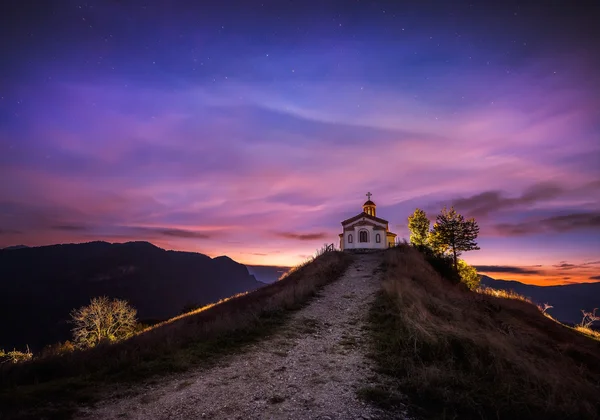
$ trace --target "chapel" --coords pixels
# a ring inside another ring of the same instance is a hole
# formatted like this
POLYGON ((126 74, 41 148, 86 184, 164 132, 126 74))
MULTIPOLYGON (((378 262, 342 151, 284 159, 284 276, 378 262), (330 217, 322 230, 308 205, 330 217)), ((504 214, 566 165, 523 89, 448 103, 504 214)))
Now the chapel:
POLYGON ((340 234, 340 250, 361 249, 384 249, 394 245, 396 240, 397 235, 389 231, 389 222, 376 216, 376 204, 371 199, 372 194, 370 192, 366 194, 368 199, 363 205, 363 211, 359 214, 341 222, 344 232, 340 234))

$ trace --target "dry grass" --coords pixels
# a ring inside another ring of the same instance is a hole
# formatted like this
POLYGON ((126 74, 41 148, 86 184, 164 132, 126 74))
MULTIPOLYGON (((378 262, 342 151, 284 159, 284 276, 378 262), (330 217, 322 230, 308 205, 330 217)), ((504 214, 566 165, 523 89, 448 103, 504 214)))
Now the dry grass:
POLYGON ((494 289, 494 288, 483 286, 481 286, 475 290, 478 293, 496 297, 508 299, 512 299, 519 300, 530 303, 534 303, 530 299, 511 290, 494 289))
POLYGON ((575 326, 574 329, 575 330, 589 337, 600 341, 600 332, 592 329, 580 326, 575 326))
POLYGON ((189 317, 194 316, 200 313, 208 310, 216 306, 224 303, 231 300, 236 299, 248 294, 250 292, 242 292, 244 293, 239 293, 230 297, 222 299, 216 302, 212 303, 206 305, 192 310, 176 316, 164 321, 145 327, 139 332, 135 335, 139 335, 147 333, 152 330, 164 327, 164 326, 176 323, 181 320, 189 317))
POLYGON ((545 317, 567 328, 569 328, 586 336, 600 341, 600 332, 590 328, 579 325, 573 326, 565 325, 561 323, 544 310, 544 305, 538 305, 531 301, 531 299, 517 293, 512 290, 506 290, 496 289, 489 287, 483 286, 476 289, 475 292, 487 295, 501 298, 518 300, 529 303, 536 306, 545 317))
POLYGON ((7 352, 0 348, 0 365, 7 363, 22 363, 30 361, 33 359, 33 355, 30 351, 28 347, 25 352, 15 350, 7 352))
POLYGON ((542 315, 537 307, 513 295, 508 299, 489 293, 473 293, 453 285, 441 278, 419 253, 409 247, 403 246, 386 253, 383 289, 372 308, 370 316, 374 356, 380 370, 390 382, 371 391, 362 389, 363 397, 388 406, 402 394, 407 395, 415 415, 426 418, 495 418, 600 419, 600 344, 542 315))
POLYGON ((66 416, 75 408, 79 400, 92 401, 98 394, 97 390, 117 382, 136 382, 161 374, 183 371, 192 367, 214 364, 223 356, 242 349, 247 344, 262 338, 271 333, 284 323, 290 311, 300 308, 323 286, 343 274, 351 261, 351 257, 341 252, 329 252, 318 256, 281 280, 250 293, 242 294, 179 316, 145 330, 141 333, 119 343, 37 360, 28 363, 0 366, 0 405, 14 416, 32 414, 23 407, 40 407, 45 410, 51 405, 58 411, 49 415, 66 416))

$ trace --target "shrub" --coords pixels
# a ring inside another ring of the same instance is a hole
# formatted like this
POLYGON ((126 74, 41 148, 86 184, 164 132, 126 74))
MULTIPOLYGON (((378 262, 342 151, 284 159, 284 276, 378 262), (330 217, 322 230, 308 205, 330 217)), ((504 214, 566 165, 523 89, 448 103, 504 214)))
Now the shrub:
POLYGON ((41 353, 42 358, 46 357, 59 356, 66 354, 71 353, 76 349, 73 343, 67 340, 63 343, 58 343, 46 346, 41 353))
POLYGON ((29 348, 24 352, 15 350, 8 352, 3 351, 5 350, 0 349, 0 364, 9 363, 20 363, 24 362, 29 361, 33 358, 33 353, 30 352, 29 348))
POLYGON ((88 348, 93 347, 104 341, 110 342, 114 342, 122 340, 132 336, 136 328, 136 310, 130 306, 125 300, 114 299, 112 300, 107 297, 92 298, 90 305, 82 307, 76 310, 72 311, 71 315, 74 326, 72 330, 74 340, 77 346, 83 348, 88 348))
POLYGON ((461 282, 465 284, 470 290, 476 290, 480 286, 481 278, 476 269, 468 264, 465 260, 459 259, 458 262, 458 273, 461 279, 461 282))
POLYGON ((580 326, 584 328, 590 328, 594 322, 599 321, 600 321, 600 315, 596 314, 598 308, 594 308, 592 312, 584 311, 586 310, 581 310, 583 317, 580 326))

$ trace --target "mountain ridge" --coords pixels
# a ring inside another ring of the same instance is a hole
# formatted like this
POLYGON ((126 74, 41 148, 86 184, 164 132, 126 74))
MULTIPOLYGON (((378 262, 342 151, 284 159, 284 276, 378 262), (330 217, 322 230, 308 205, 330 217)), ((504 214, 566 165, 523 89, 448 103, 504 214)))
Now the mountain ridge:
POLYGON ((578 324, 581 320, 581 310, 591 310, 596 307, 600 307, 600 282, 581 283, 561 285, 545 286, 530 285, 513 280, 495 279, 486 275, 482 275, 481 285, 503 290, 512 290, 517 293, 529 298, 535 303, 540 304, 548 303, 554 307, 547 311, 559 321, 570 324, 578 324))
POLYGON ((127 300, 137 310, 140 321, 165 319, 176 315, 187 305, 204 305, 243 292, 256 289, 262 286, 244 265, 224 256, 213 258, 200 253, 164 250, 148 242, 139 241, 120 243, 93 241, 79 244, 62 244, 4 250, 0 250, 0 276, 3 292, 0 296, 0 317, 16 320, 5 327, 0 338, 0 348, 22 348, 26 345, 36 350, 48 344, 69 339, 70 327, 67 322, 71 310, 87 304, 91 298, 104 295, 127 300))

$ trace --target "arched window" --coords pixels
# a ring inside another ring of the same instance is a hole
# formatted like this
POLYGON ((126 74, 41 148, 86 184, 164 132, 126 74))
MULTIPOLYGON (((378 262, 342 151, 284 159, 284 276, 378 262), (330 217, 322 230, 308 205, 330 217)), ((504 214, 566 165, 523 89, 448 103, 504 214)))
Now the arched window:
POLYGON ((352 234, 349 234, 348 237, 348 243, 352 243, 353 242, 353 238, 352 234))
POLYGON ((364 230, 361 230, 359 233, 359 242, 369 242, 368 237, 368 232, 364 230))
POLYGON ((379 243, 381 242, 381 236, 380 234, 376 234, 376 242, 379 243))

